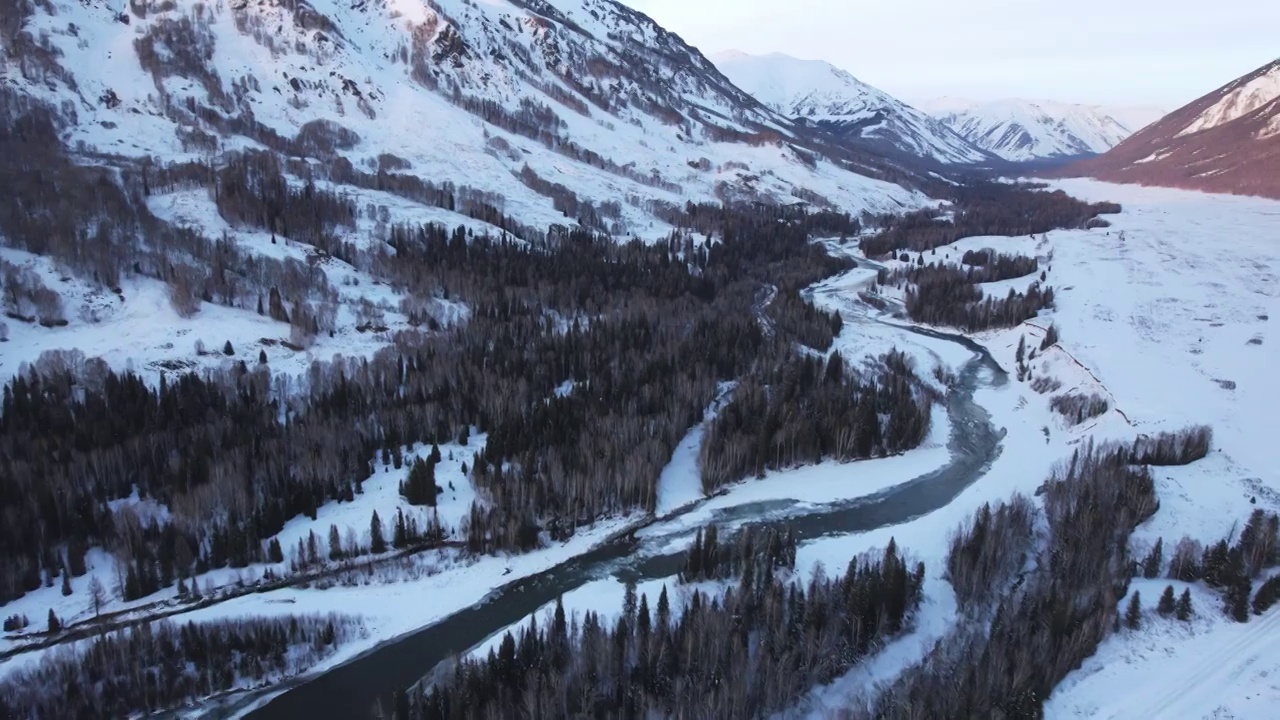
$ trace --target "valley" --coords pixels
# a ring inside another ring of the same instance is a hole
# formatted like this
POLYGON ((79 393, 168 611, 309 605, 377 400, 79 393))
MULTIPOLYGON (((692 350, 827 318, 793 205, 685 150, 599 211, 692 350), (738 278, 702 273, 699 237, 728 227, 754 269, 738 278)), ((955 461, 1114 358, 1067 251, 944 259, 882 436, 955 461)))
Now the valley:
POLYGON ((703 52, 631 4, 604 0, 0 0, 0 717, 440 720, 504 717, 1012 718, 1263 717, 1280 698, 1273 641, 1280 598, 1280 490, 1269 420, 1280 393, 1274 319, 1280 316, 1280 202, 1268 184, 1280 90, 1272 62, 1174 111, 1021 99, 906 103, 834 64, 775 52, 703 52))

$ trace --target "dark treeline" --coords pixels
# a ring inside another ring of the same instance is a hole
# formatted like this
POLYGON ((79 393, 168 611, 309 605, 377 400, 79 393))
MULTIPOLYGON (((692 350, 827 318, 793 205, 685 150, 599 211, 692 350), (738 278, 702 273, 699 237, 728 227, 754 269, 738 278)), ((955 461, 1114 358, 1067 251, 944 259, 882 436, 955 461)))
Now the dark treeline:
MULTIPOLYGON (((997 509, 990 520, 968 524, 953 541, 949 560, 950 576, 961 598, 987 599, 987 605, 970 603, 967 612, 972 619, 943 640, 922 663, 912 668, 857 717, 894 718, 1043 717, 1042 705, 1062 678, 1077 667, 1120 622, 1118 601, 1126 594, 1133 564, 1126 548, 1133 529, 1156 511, 1158 504, 1150 468, 1132 464, 1134 449, 1124 446, 1089 447, 1082 448, 1036 492, 1043 498, 1048 537, 1034 565, 1009 581, 1024 564, 1022 549, 1027 545, 1026 499, 1015 497, 1009 507, 997 509), (959 566, 979 571, 970 577, 956 571, 959 566), (988 578, 998 587, 981 588, 988 578)), ((1174 447, 1196 446, 1199 429, 1190 429, 1169 444, 1174 447)))
POLYGON ((711 492, 745 475, 762 475, 766 469, 778 469, 832 457, 844 461, 887 455, 916 447, 928 432, 932 399, 913 371, 908 356, 895 350, 882 357, 869 372, 848 366, 839 351, 827 358, 800 356, 768 373, 758 373, 740 382, 729 405, 719 412, 707 431, 698 457, 704 491, 711 492))
POLYGON ((1050 407, 1062 415, 1072 424, 1079 424, 1090 418, 1099 416, 1107 412, 1110 406, 1107 400, 1095 393, 1087 394, 1069 393, 1052 397, 1050 401, 1050 407))
POLYGON ((989 250, 982 251, 967 251, 962 258, 962 263, 971 266, 968 270, 968 278, 971 283, 995 282, 1023 277, 1035 273, 1039 268, 1039 260, 1034 257, 996 253, 989 250))
POLYGON ((339 615, 237 620, 232 622, 174 624, 166 622, 149 624, 99 637, 84 647, 53 650, 33 666, 12 672, 0 684, 0 717, 27 720, 42 718, 122 718, 179 707, 250 683, 275 682, 297 675, 337 651, 340 646, 361 632, 359 620, 339 615))
POLYGON ((1212 440, 1212 429, 1208 426, 1198 426, 1183 431, 1175 432, 1163 432, 1155 436, 1141 436, 1134 441, 1131 448, 1131 461, 1135 463, 1161 466, 1176 465, 1185 465, 1205 457, 1211 448, 1212 440))
POLYGON ((979 612, 990 605, 1009 588, 1016 574, 1023 569, 1027 558, 1033 551, 1035 508, 1026 496, 1017 494, 993 510, 987 503, 951 536, 947 564, 947 577, 955 591, 960 608, 967 612, 979 612))
POLYGON ((924 323, 958 327, 970 333, 996 327, 1014 327, 1035 316, 1040 310, 1053 306, 1054 292, 1051 287, 1041 287, 1040 281, 1033 281, 1026 292, 1016 292, 1011 287, 1004 298, 987 297, 974 278, 982 276, 986 271, 982 268, 965 270, 939 263, 900 269, 892 272, 881 270, 877 282, 881 285, 908 283, 905 300, 906 309, 912 319, 924 323))
POLYGON ((799 542, 789 528, 786 532, 770 527, 759 530, 749 524, 738 533, 733 543, 720 543, 717 526, 707 526, 705 535, 700 527, 696 533, 694 542, 687 554, 685 569, 680 574, 681 582, 695 582, 715 579, 741 577, 748 578, 764 574, 770 574, 779 569, 794 569, 799 542))
POLYGON ((697 708, 697 717, 733 719, 767 716, 788 707, 813 686, 831 681, 905 627, 919 603, 924 566, 909 567, 892 541, 882 554, 852 560, 843 576, 829 579, 817 571, 809 583, 787 579, 789 572, 755 572, 771 567, 755 561, 743 564, 743 576, 719 598, 695 590, 683 606, 672 608, 665 588, 653 606, 645 595, 637 603, 631 590, 616 622, 610 623, 591 611, 581 620, 568 618, 558 603, 551 622, 505 635, 498 649, 481 658, 467 658, 437 672, 426 687, 399 699, 397 711, 410 718, 436 720, 509 716, 516 711, 527 717, 621 717, 682 716, 697 708))
POLYGON ((881 232, 860 241, 860 249, 869 257, 882 256, 901 249, 921 252, 952 243, 965 237, 990 235, 1011 236, 1048 232, 1053 229, 1091 227, 1106 223, 1096 217, 1100 214, 1120 212, 1120 206, 1110 203, 1086 203, 1071 197, 1062 191, 1044 192, 1033 187, 991 182, 982 182, 954 188, 954 216, 948 219, 935 209, 925 209, 896 218, 886 217, 880 219, 881 232))

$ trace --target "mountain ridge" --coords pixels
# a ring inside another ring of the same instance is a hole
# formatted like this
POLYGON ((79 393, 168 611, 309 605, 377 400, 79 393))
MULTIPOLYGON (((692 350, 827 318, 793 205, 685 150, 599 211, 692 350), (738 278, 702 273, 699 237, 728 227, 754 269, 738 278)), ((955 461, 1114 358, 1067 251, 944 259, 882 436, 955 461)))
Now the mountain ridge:
MULTIPOLYGON (((1105 152, 1132 133, 1133 128, 1116 118, 1103 106, 1074 104, 1055 101, 1012 98, 983 102, 945 97, 923 103, 924 108, 973 144, 1006 160, 1016 162, 1061 158, 1105 152)), ((1132 108, 1123 114, 1144 117, 1154 113, 1150 110, 1132 108)))
POLYGON ((1054 174, 1062 176, 1089 176, 1108 181, 1280 198, 1280 109, 1280 58, 1215 89, 1140 131, 1105 154, 1069 166, 1054 174))

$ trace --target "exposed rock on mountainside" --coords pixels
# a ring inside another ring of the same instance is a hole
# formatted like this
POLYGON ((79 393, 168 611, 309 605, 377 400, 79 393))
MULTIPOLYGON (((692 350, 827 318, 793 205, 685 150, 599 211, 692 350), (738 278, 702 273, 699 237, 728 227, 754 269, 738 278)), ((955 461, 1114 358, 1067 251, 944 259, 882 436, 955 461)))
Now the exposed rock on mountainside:
POLYGON ((501 195, 499 206, 532 227, 582 220, 618 235, 661 236, 667 227, 655 216, 664 203, 737 198, 837 206, 848 211, 888 209, 915 202, 920 197, 890 183, 911 178, 896 162, 826 145, 733 86, 696 50, 640 13, 610 0, 521 0, 479 4, 462 0, 238 0, 210 3, 133 0, 124 5, 103 0, 3 0, 3 85, 59 109, 62 137, 69 147, 88 152, 165 161, 215 157, 226 151, 263 146, 295 156, 340 156, 355 165, 377 169, 385 155, 403 172, 501 195))
POLYGON ((846 138, 860 138, 878 142, 903 152, 949 164, 977 163, 990 160, 991 156, 965 140, 940 121, 859 80, 848 72, 823 61, 803 60, 777 53, 757 57, 736 50, 712 56, 718 68, 733 82, 779 113, 826 129, 846 138))
POLYGON ((1075 164, 1063 170, 1062 175, 1096 177, 1104 180, 1280 198, 1280 59, 1204 96, 1149 126, 1104 155, 1075 164))

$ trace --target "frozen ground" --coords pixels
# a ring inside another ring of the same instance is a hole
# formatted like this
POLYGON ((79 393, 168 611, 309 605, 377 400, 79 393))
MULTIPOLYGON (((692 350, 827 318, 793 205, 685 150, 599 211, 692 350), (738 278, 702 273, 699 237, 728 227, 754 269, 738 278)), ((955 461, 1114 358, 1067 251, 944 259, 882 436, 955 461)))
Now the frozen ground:
MULTIPOLYGON (((1102 642, 1098 652, 1062 683, 1045 705, 1046 718, 1095 718, 1105 720, 1202 718, 1246 720, 1275 718, 1280 701, 1280 611, 1275 608, 1243 625, 1223 616, 1221 596, 1199 585, 1191 585, 1196 613, 1191 624, 1160 616, 1154 608, 1168 580, 1136 580, 1130 590, 1139 592, 1144 612, 1139 630, 1124 630, 1102 642)), ((1187 584, 1174 582, 1175 594, 1180 595, 1187 584)))
MULTIPOLYGON (((1111 401, 1112 409, 1101 417, 1072 428, 1046 406, 1048 399, 1012 377, 1005 388, 981 390, 974 397, 1009 434, 989 473, 945 508, 911 522, 862 534, 816 541, 802 546, 797 564, 845 562, 853 554, 884 545, 891 536, 927 564, 926 603, 946 603, 935 595, 949 531, 984 502, 1001 500, 1015 490, 1031 494, 1053 466, 1086 437, 1122 439, 1203 422, 1215 427, 1214 451, 1189 467, 1156 469, 1160 511, 1134 534, 1134 550, 1143 552, 1160 536, 1169 547, 1185 534, 1209 542, 1225 536, 1257 506, 1273 511, 1280 507, 1280 475, 1275 463, 1272 410, 1280 401, 1280 355, 1272 329, 1280 307, 1280 202, 1069 180, 1059 185, 1081 199, 1119 201, 1125 209, 1106 230, 1049 232, 1047 245, 1020 239, 1024 254, 1054 254, 1047 281, 1055 288, 1058 307, 1018 329, 984 333, 977 338, 1010 371, 1019 334, 1034 348, 1049 321, 1061 328, 1061 343, 1030 362, 1034 374, 1056 377, 1065 391, 1097 392, 1111 401)), ((1280 658, 1274 646, 1277 610, 1244 626, 1219 618, 1220 599, 1196 588, 1197 620, 1189 629, 1152 616, 1141 630, 1110 637, 1084 667, 1068 677, 1046 706, 1047 717, 1150 718, 1272 718, 1279 695, 1274 678, 1280 658)), ((814 717, 830 717, 841 702, 892 673, 880 674, 878 661, 814 693, 808 706, 814 717)), ((922 656, 928 644, 902 639, 894 668, 922 656)), ((1166 582, 1135 583, 1150 610, 1166 582)), ((1001 248, 991 238, 975 238, 964 245, 1001 248)), ((918 636, 931 637, 937 625, 926 617, 918 636)), ((938 252, 958 260, 957 245, 938 252)))

